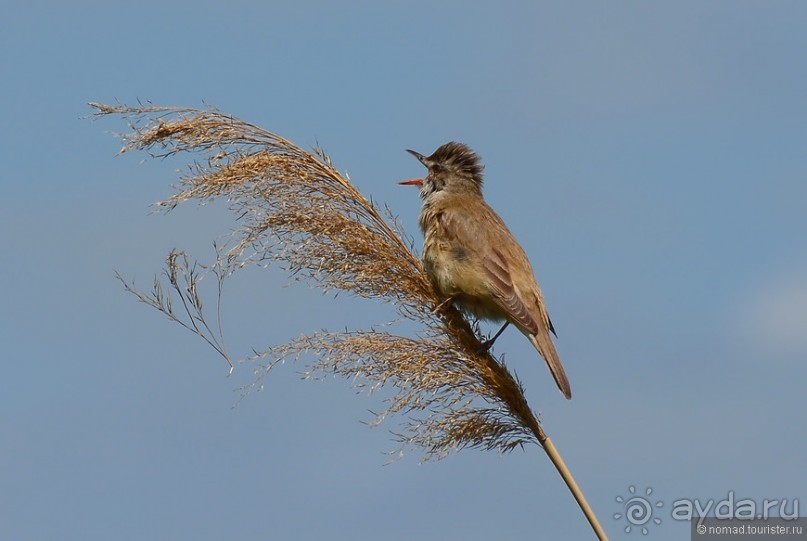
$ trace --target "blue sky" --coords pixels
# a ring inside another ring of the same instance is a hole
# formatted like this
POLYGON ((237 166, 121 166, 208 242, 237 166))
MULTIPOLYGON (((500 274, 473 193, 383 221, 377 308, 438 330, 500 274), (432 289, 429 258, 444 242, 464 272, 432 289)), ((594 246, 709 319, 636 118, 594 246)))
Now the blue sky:
MULTIPOLYGON (((682 499, 805 499, 807 339, 807 100, 807 5, 799 2, 500 2, 407 2, 191 3, 175 5, 35 2, 17 6, 0 21, 2 175, 0 198, 3 372, 0 393, 0 539, 99 539, 587 539, 591 531, 543 452, 533 447, 504 456, 467 450, 438 463, 420 464, 417 451, 386 467, 395 419, 375 429, 361 423, 382 406, 378 397, 359 396, 342 380, 302 381, 303 363, 273 371, 264 390, 235 407, 237 388, 252 379, 246 365, 227 378, 224 363, 199 341, 122 292, 114 269, 146 286, 174 246, 209 259, 210 241, 233 225, 220 205, 180 208, 168 215, 149 215, 151 202, 167 197, 183 160, 149 162, 134 154, 116 158, 123 122, 82 120, 89 101, 201 106, 204 101, 309 147, 319 141, 364 192, 390 205, 416 240, 419 199, 395 183, 422 173, 405 148, 428 153, 450 139, 467 142, 486 163, 486 196, 513 230, 533 262, 560 338, 557 345, 574 390, 574 400, 564 401, 528 342, 511 330, 498 343, 611 538, 645 537, 613 517, 631 485, 663 502, 647 539, 683 539, 688 525, 670 519, 671 502, 682 499)), ((324 297, 270 269, 249 271, 232 283, 225 301, 226 334, 237 355, 322 329, 362 328, 391 318, 390 308, 354 299, 324 297)))

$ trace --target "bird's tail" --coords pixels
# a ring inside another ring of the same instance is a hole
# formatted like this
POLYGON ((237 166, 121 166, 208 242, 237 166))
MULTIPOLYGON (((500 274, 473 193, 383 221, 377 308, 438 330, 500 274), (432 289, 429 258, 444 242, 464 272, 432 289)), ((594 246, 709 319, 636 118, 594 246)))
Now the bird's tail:
POLYGON ((549 369, 552 374, 559 389, 567 399, 571 399, 571 388, 561 362, 548 331, 544 330, 537 335, 528 334, 528 336, 531 342, 545 360, 549 369))

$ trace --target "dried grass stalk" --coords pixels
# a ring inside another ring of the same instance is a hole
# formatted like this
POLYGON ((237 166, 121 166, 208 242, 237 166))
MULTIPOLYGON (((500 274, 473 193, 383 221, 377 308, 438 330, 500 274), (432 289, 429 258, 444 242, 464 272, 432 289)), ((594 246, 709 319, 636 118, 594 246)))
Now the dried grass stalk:
POLYGON ((310 374, 336 373, 368 391, 383 386, 392 389, 385 411, 378 416, 379 422, 390 414, 404 414, 407 420, 396 437, 403 445, 423 448, 426 458, 440 458, 465 447, 506 451, 535 442, 549 454, 601 540, 606 535, 526 400, 522 386, 506 366, 484 350, 474 327, 435 292, 416 254, 390 211, 365 198, 318 147, 310 154, 284 138, 211 108, 203 110, 142 105, 136 106, 91 104, 96 116, 117 115, 126 118, 131 126, 121 153, 134 149, 148 152, 152 157, 166 157, 182 152, 201 153, 205 161, 193 163, 188 174, 182 177, 174 195, 157 205, 167 210, 192 199, 201 202, 224 197, 242 225, 225 246, 216 246, 217 259, 211 266, 201 266, 179 251, 170 253, 164 274, 169 286, 166 290, 157 279, 151 292, 142 293, 124 281, 126 289, 204 339, 233 366, 224 344, 217 308, 216 325, 209 325, 197 285, 208 272, 216 275, 219 307, 224 279, 250 264, 278 262, 290 272, 324 290, 336 290, 391 303, 401 315, 423 326, 416 339, 378 330, 312 334, 257 353, 251 358, 258 363, 256 386, 276 363, 312 351, 318 360, 311 366, 310 374))

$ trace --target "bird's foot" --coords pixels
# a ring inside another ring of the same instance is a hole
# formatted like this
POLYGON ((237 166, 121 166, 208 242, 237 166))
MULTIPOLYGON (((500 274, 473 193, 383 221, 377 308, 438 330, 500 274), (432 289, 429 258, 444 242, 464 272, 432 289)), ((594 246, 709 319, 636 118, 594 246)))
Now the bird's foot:
POLYGON ((484 354, 489 353, 490 350, 494 344, 495 340, 495 338, 491 339, 489 339, 482 342, 480 347, 477 352, 479 354, 484 354))
POLYGON ((510 322, 505 322, 504 324, 493 337, 483 342, 482 343, 482 348, 477 352, 481 354, 489 352, 496 340, 502 333, 506 329, 510 322))

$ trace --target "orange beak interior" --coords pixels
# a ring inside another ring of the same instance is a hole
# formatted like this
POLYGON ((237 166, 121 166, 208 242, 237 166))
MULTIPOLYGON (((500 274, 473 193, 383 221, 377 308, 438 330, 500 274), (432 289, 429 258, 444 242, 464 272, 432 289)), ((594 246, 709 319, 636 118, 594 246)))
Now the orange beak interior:
POLYGON ((420 187, 422 186, 424 179, 422 178, 416 178, 411 180, 403 181, 399 182, 400 185, 410 185, 420 187))

